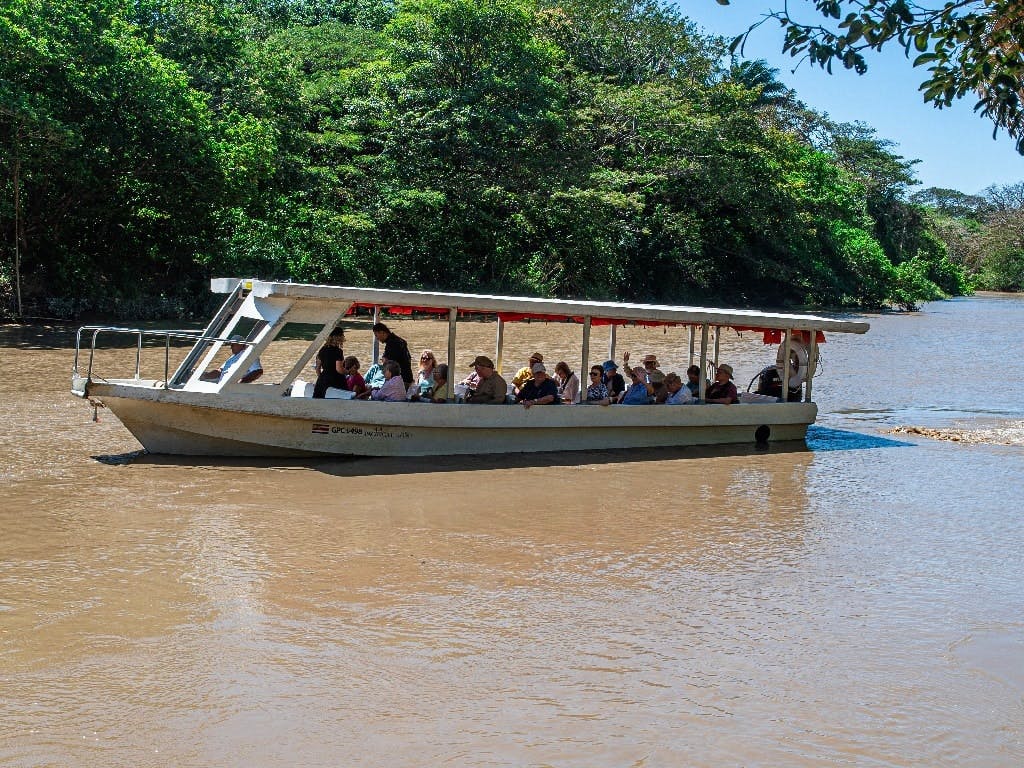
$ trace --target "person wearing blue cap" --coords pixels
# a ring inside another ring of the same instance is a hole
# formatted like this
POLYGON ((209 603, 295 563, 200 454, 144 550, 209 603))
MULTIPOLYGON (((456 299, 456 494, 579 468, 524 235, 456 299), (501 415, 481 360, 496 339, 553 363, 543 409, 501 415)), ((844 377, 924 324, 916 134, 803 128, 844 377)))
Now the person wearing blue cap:
POLYGON ((625 381, 622 375, 618 373, 618 366, 614 361, 609 359, 602 364, 602 368, 604 373, 603 381, 608 390, 608 395, 613 403, 626 389, 625 381))

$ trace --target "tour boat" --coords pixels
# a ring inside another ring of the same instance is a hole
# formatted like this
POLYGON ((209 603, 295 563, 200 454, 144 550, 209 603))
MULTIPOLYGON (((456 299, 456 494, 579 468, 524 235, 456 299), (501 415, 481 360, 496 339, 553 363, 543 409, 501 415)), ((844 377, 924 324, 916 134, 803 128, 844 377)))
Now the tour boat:
POLYGON ((212 279, 211 289, 228 297, 202 334, 86 325, 78 331, 72 382, 72 393, 111 410, 149 453, 203 456, 407 456, 506 453, 803 441, 817 414, 811 386, 818 362, 818 347, 826 332, 866 333, 869 324, 845 319, 743 310, 344 287, 228 278, 212 279), (377 320, 385 310, 392 315, 447 318, 450 383, 457 382, 467 364, 480 350, 458 351, 458 318, 496 322, 495 366, 501 373, 504 325, 508 322, 540 321, 582 324, 581 372, 598 362, 591 350, 592 330, 604 325, 608 334, 608 357, 615 359, 615 329, 628 325, 688 327, 690 362, 700 361, 700 397, 705 392, 707 372, 718 363, 718 339, 722 329, 759 332, 778 346, 779 391, 799 393, 785 398, 744 394, 741 404, 540 406, 437 404, 312 397, 302 377, 333 328, 353 313, 363 312, 377 320), (95 367, 98 337, 129 334, 136 346, 134 377, 109 378, 95 367), (296 327, 307 331, 298 358, 280 374, 242 383, 246 370, 278 340, 294 338, 296 327), (245 344, 239 360, 217 382, 202 378, 233 338, 245 344), (163 347, 163 379, 143 379, 140 373, 144 339, 163 347), (170 370, 171 342, 193 342, 176 370, 170 370))

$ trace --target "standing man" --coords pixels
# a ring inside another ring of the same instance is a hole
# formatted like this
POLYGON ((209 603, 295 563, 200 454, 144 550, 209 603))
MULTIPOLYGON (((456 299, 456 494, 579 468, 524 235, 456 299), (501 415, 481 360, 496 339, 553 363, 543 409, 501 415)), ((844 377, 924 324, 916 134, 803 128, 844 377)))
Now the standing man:
POLYGON ((397 362, 401 370, 401 376, 407 388, 412 385, 414 378, 411 367, 411 355, 406 341, 390 331, 384 323, 378 323, 372 326, 372 331, 377 340, 385 346, 381 355, 389 361, 397 362))
POLYGON ((505 404, 507 395, 507 385, 504 379, 495 371, 493 361, 482 355, 475 358, 471 365, 474 369, 478 377, 478 382, 475 388, 466 395, 465 402, 471 404, 505 404))

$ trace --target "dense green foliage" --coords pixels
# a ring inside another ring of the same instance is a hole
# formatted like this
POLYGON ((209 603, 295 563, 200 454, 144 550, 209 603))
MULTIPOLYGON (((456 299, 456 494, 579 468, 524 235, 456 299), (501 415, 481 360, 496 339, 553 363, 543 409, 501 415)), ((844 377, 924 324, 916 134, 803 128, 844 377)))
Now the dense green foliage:
POLYGON ((952 261, 963 265, 973 276, 976 287, 986 290, 1024 292, 1024 183, 989 187, 980 195, 973 196, 946 189, 929 189, 914 195, 914 200, 925 208, 931 221, 931 228, 943 242, 952 261))
POLYGON ((0 10, 0 249, 0 287, 9 310, 72 314, 89 309, 134 314, 187 311, 192 296, 204 301, 209 275, 235 275, 352 284, 743 305, 913 306, 921 301, 969 290, 965 269, 972 267, 932 205, 908 201, 914 167, 864 125, 835 124, 799 102, 764 63, 729 60, 723 41, 702 36, 684 16, 653 0, 131 0, 9 0, 0 10))
MULTIPOLYGON (((920 86, 924 99, 941 109, 966 96, 979 98, 974 108, 1017 141, 1017 150, 1024 155, 1024 110, 1022 86, 1024 82, 1024 11, 1019 0, 945 0, 930 7, 906 0, 859 0, 845 3, 838 0, 806 0, 813 8, 814 23, 807 23, 803 14, 796 18, 797 4, 784 4, 781 10, 770 12, 731 44, 733 50, 741 49, 749 33, 767 21, 780 24, 786 31, 782 50, 831 71, 834 62, 862 74, 869 69, 864 51, 877 51, 890 44, 901 46, 914 65, 929 72, 920 86)), ((727 6, 731 0, 717 0, 727 6)))

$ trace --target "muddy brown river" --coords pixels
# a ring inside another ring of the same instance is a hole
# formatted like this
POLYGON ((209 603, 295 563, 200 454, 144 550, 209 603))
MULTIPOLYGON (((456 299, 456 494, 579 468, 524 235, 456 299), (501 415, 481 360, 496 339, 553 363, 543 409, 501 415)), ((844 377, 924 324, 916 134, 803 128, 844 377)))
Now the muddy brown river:
MULTIPOLYGON (((74 329, 54 326, 0 326, 0 391, 4 404, 0 469, 0 766, 146 766, 272 768, 288 766, 1016 766, 1024 764, 1024 396, 1024 298, 989 295, 927 305, 919 314, 870 316, 867 336, 829 335, 814 392, 821 411, 805 447, 782 446, 456 458, 283 461, 188 459, 148 456, 109 413, 69 394, 74 329)), ((539 349, 550 362, 573 359, 581 331, 571 326, 539 323, 506 327, 506 370, 539 349)), ((658 353, 664 371, 686 368, 685 333, 677 328, 620 330, 619 349, 658 353)), ((775 354, 749 335, 722 339, 722 360, 733 363, 741 389, 775 354)), ((468 323, 459 328, 460 370, 476 354, 494 352, 494 326, 468 323)), ((444 358, 444 323, 395 322, 415 352, 429 345, 444 358)), ((127 375, 133 352, 119 349, 102 360, 111 375, 127 375)), ((345 350, 369 359, 369 332, 352 329, 345 350)))

